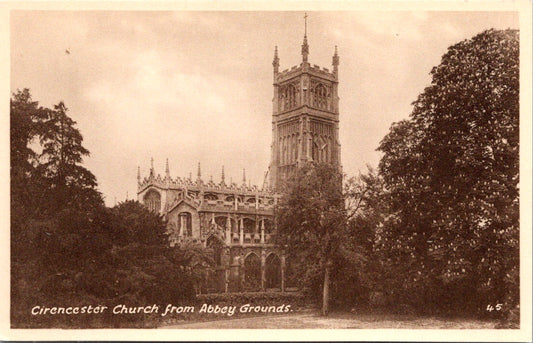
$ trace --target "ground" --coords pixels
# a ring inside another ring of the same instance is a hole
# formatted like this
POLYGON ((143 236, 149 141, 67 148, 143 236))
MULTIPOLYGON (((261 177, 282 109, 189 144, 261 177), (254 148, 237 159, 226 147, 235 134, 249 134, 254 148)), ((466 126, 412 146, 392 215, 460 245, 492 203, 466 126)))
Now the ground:
POLYGON ((359 314, 333 313, 326 318, 313 311, 302 313, 295 313, 288 315, 272 315, 256 317, 251 317, 231 319, 223 319, 214 321, 190 323, 185 321, 179 324, 164 327, 164 328, 187 329, 307 329, 374 329, 378 328, 383 329, 391 328, 396 329, 494 329, 496 325, 496 321, 487 321, 457 318, 447 319, 442 318, 398 315, 372 314, 359 314))

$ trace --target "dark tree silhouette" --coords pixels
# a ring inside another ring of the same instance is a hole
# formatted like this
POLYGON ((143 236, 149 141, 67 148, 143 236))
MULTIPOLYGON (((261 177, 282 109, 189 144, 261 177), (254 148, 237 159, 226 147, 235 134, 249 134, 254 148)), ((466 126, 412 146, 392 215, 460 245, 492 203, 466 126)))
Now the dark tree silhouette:
POLYGON ((439 65, 431 70, 432 82, 416 100, 410 119, 394 124, 379 146, 384 155, 380 163, 380 172, 384 179, 390 202, 390 216, 381 234, 381 248, 384 256, 395 268, 405 291, 427 305, 431 303, 441 307, 446 303, 452 308, 460 304, 469 308, 484 309, 488 304, 503 303, 505 308, 511 309, 518 303, 519 228, 519 34, 515 30, 490 30, 450 47, 439 65))

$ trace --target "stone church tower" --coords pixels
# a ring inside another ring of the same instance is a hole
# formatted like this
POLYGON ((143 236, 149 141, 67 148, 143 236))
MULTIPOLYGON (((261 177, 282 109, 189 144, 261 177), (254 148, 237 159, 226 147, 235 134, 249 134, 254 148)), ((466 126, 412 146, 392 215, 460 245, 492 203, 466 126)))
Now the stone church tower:
POLYGON ((195 179, 190 173, 188 177, 171 177, 167 159, 164 175, 156 174, 152 161, 148 176, 142 179, 139 167, 137 199, 152 211, 161 214, 167 223, 167 232, 171 246, 192 242, 203 245, 212 258, 215 265, 202 269, 201 280, 196 283, 197 293, 248 291, 289 291, 297 288, 298 283, 290 260, 284 249, 276 244, 276 232, 274 214, 276 203, 281 196, 280 187, 290 174, 304 163, 313 161, 333 163, 340 166, 339 115, 337 90, 339 58, 336 49, 333 58, 333 72, 308 63, 309 48, 306 29, 302 49, 302 63, 279 73, 279 59, 276 47, 273 64, 274 72, 273 129, 272 155, 269 169, 270 183, 259 187, 246 182, 246 175, 244 169, 242 183, 233 182, 231 177, 228 183, 222 166, 220 182, 203 179, 199 163, 195 179))
POLYGON ((339 58, 336 47, 332 61, 333 71, 308 63, 309 47, 307 40, 307 24, 301 49, 302 59, 301 64, 280 72, 278 52, 276 46, 273 63, 273 75, 274 93, 273 102, 271 163, 269 168, 270 178, 269 184, 271 188, 278 189, 294 170, 306 162, 326 162, 340 165, 339 120, 338 75, 339 58))

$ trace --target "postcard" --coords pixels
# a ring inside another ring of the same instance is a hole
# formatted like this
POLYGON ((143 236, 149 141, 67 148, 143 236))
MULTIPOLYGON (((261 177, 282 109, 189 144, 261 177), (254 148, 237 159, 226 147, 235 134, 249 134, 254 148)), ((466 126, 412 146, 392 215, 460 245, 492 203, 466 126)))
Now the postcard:
POLYGON ((2 131, 7 147, 3 151, 3 303, 0 322, 3 340, 192 340, 338 340, 531 341, 531 1, 477 2, 214 2, 16 2, 2 4, 2 33, 7 43, 2 55, 5 95, 9 94, 9 118, 4 116, 2 131))

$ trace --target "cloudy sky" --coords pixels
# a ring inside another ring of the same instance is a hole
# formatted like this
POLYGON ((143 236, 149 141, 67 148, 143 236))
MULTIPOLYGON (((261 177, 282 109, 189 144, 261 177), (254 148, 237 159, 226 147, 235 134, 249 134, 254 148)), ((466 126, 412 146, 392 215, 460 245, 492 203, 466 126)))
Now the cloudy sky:
MULTIPOLYGON (((304 32, 303 12, 206 12, 12 11, 11 16, 11 91, 29 87, 34 99, 44 106, 51 106, 63 99, 84 137, 84 145, 92 152, 84 163, 96 176, 108 205, 136 196, 137 165, 146 176, 153 156, 156 172, 164 174, 165 158, 169 159, 172 177, 195 175, 197 163, 201 161, 203 178, 219 181, 221 166, 225 165, 226 177, 241 182, 243 167, 254 184, 261 185, 270 159, 272 99, 272 62, 274 46, 278 46, 281 70, 301 63, 300 49, 304 32)), ((330 68, 334 47, 338 46, 340 58, 340 136, 344 171, 351 176, 366 170, 366 164, 377 166, 381 154, 375 150, 392 123, 408 117, 412 103, 430 82, 429 71, 436 65, 449 46, 490 28, 518 28, 518 14, 509 12, 326 12, 308 11, 308 40, 310 47, 310 63, 330 68)))

